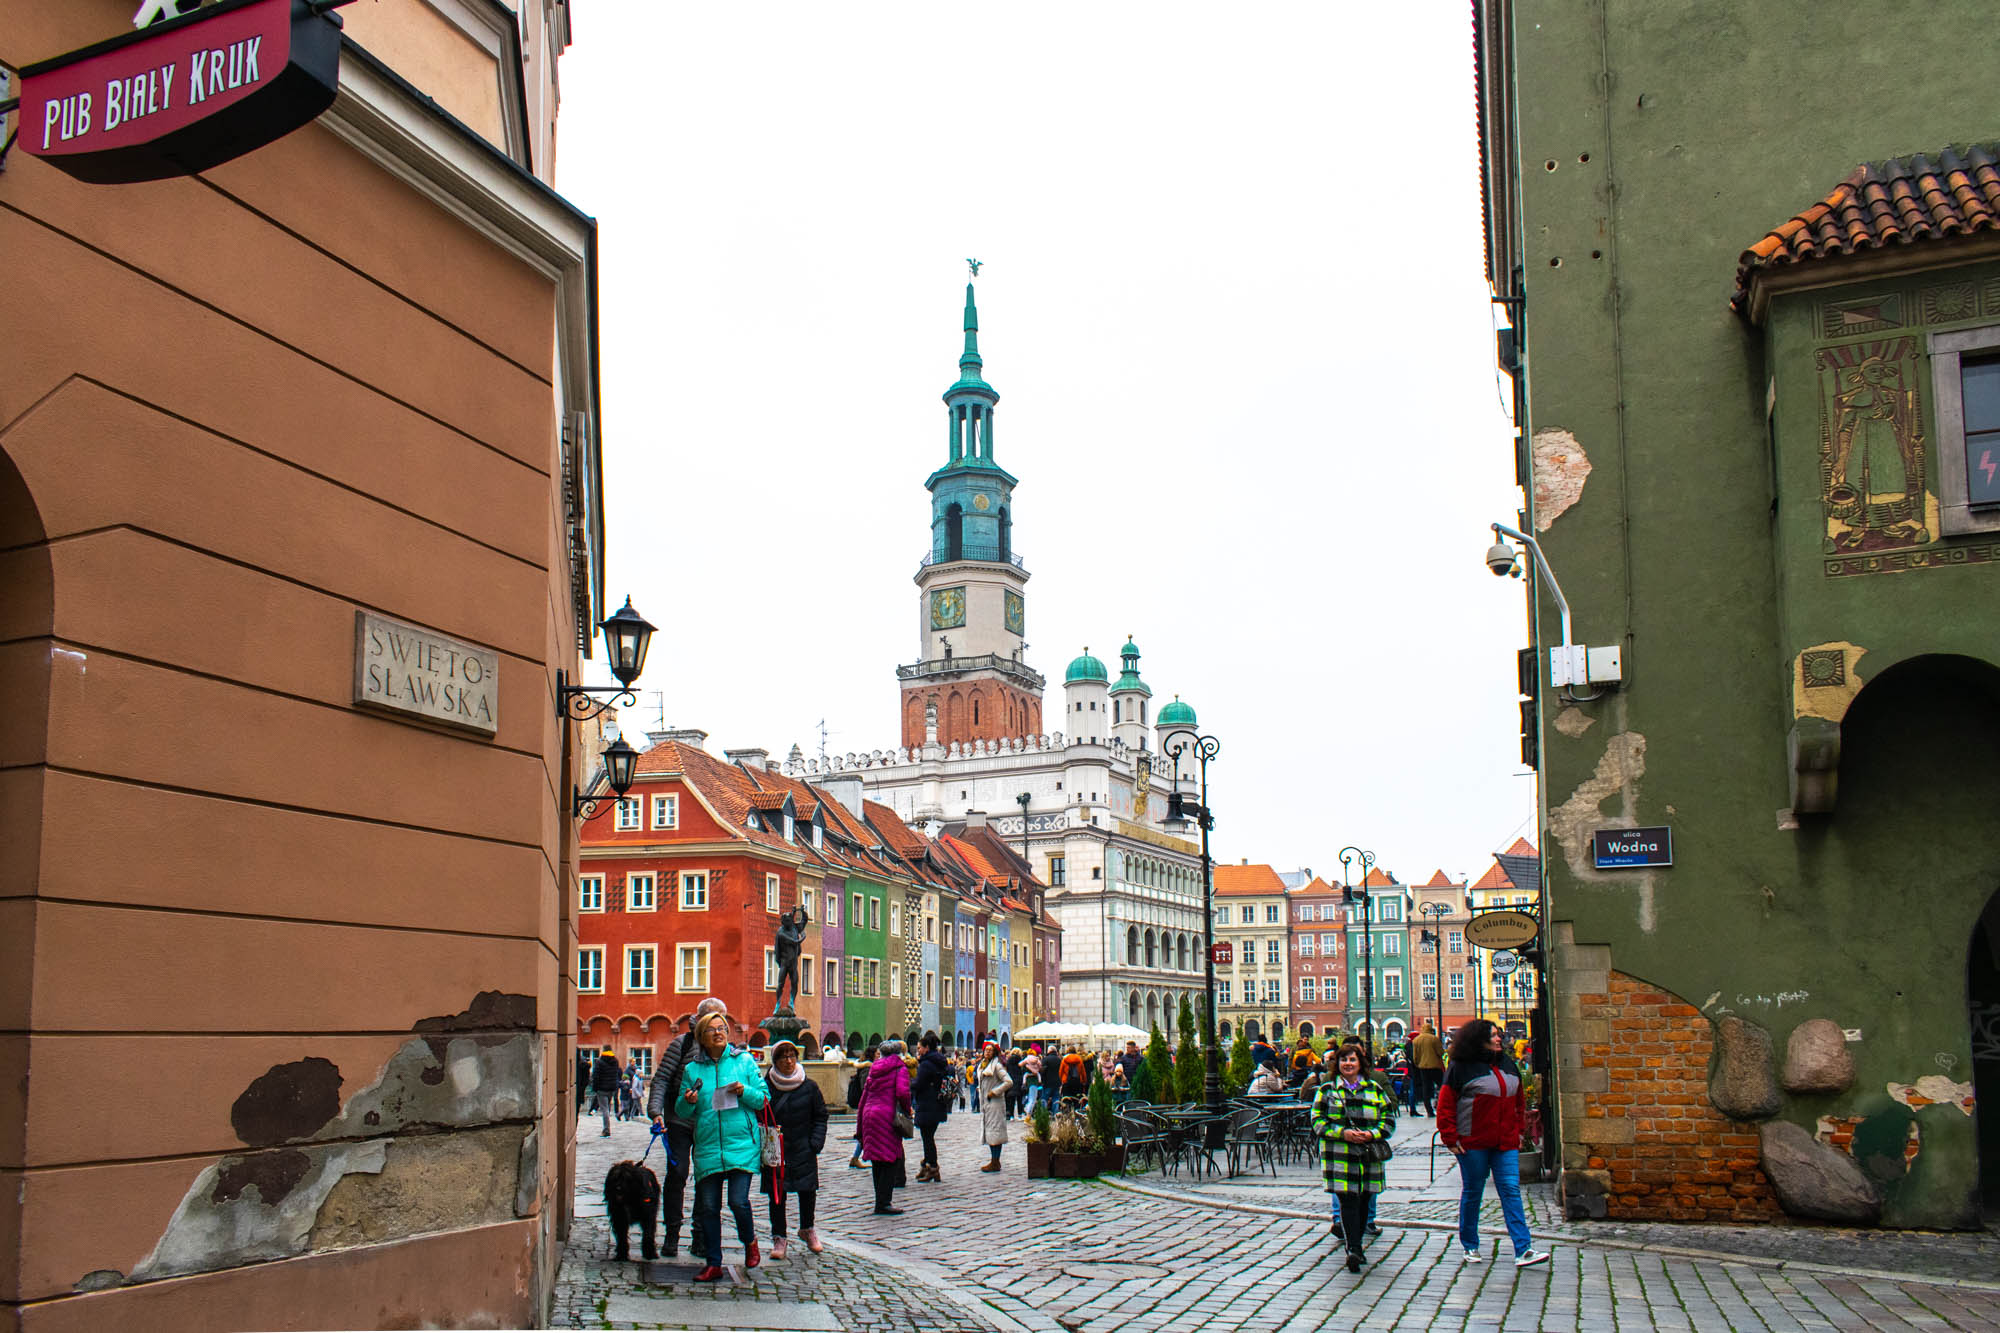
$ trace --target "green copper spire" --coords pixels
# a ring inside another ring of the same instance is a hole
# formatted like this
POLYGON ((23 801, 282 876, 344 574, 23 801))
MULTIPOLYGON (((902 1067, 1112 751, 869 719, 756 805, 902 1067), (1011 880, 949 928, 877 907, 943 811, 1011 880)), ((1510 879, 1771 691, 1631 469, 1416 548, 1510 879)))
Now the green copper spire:
POLYGON ((977 346, 978 323, 973 284, 969 281, 966 288, 966 301, 964 315, 965 345, 960 361, 961 377, 963 381, 979 382, 980 378, 979 372, 983 365, 977 346))

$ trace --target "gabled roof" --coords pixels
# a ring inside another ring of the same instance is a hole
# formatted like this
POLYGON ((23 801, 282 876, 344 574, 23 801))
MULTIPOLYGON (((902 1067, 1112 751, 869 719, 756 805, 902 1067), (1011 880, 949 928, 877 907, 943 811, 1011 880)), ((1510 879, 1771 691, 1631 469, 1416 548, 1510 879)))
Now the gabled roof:
POLYGON ((1430 880, 1420 887, 1427 888, 1457 888, 1456 882, 1451 880, 1441 869, 1436 870, 1430 880))
POLYGON ((1752 283, 1762 271, 1843 255, 1855 255, 1926 241, 2000 230, 2000 143, 1984 143, 1859 165, 1826 196, 1768 233, 1740 255, 1732 307, 1747 317, 1756 318, 1750 299, 1752 283))
POLYGON ((1336 894, 1340 892, 1338 887, 1329 883, 1320 877, 1315 876, 1306 883, 1288 891, 1300 895, 1311 893, 1326 894, 1336 894))
POLYGON ((1217 865, 1213 867, 1213 891, 1216 896, 1233 895, 1281 895, 1286 892, 1284 881, 1270 864, 1240 865, 1217 865))
POLYGON ((1503 869, 1497 860, 1482 877, 1470 887, 1474 890, 1486 890, 1518 887, 1503 869))
POLYGON ((1496 861, 1510 882, 1518 888, 1538 891, 1542 880, 1540 857, 1534 847, 1524 839, 1518 839, 1508 850, 1496 854, 1496 861))

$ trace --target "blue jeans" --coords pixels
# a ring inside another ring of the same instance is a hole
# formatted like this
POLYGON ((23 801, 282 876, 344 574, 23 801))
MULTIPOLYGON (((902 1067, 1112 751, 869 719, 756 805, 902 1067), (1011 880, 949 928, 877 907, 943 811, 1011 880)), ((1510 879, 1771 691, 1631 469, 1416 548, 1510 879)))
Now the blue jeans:
POLYGON ((1022 1105, 1022 1112, 1024 1116, 1031 1114, 1040 1098, 1042 1090, 1039 1084, 1030 1083, 1027 1087, 1024 1101, 1022 1105))
POLYGON ((729 1206, 736 1223, 739 1239, 746 1249, 756 1240, 749 1200, 751 1177, 748 1171, 732 1170, 702 1177, 697 1182, 693 1223, 695 1246, 712 1266, 721 1266, 722 1245, 720 1216, 725 1180, 728 1188, 729 1206))
POLYGON ((1501 1205, 1506 1227, 1517 1257, 1531 1250, 1531 1239, 1520 1194, 1518 1171, 1518 1151, 1509 1149, 1465 1149, 1459 1159, 1462 1183, 1459 1225, 1460 1238, 1465 1250, 1476 1250, 1479 1246, 1479 1213, 1487 1176, 1491 1174, 1501 1205))

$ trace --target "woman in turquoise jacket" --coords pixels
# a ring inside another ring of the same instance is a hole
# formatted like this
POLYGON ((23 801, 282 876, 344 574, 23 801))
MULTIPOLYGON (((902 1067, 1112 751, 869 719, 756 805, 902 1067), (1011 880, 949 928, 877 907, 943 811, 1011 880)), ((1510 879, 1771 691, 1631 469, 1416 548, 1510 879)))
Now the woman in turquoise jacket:
POLYGON ((746 1256, 745 1268, 756 1268, 760 1261, 749 1198, 751 1175, 760 1168, 762 1133, 757 1112, 766 1104, 766 1082, 749 1052, 728 1046, 726 1015, 714 1012, 701 1017, 694 1028, 698 1051, 683 1070, 681 1103, 676 1113, 693 1127, 691 1174, 695 1177, 694 1240, 707 1262, 694 1281, 711 1283, 727 1275, 721 1264, 721 1204, 725 1186, 746 1256))

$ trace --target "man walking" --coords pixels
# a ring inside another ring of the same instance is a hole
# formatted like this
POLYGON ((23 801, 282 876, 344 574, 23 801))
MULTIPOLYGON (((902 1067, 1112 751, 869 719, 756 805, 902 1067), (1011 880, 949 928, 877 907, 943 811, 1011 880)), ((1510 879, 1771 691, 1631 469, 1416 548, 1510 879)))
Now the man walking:
MULTIPOLYGON (((1443 1080, 1444 1068, 1442 1043, 1431 1020, 1424 1020, 1421 1033, 1411 1043, 1412 1074, 1423 1104, 1423 1114, 1435 1118, 1435 1099, 1443 1080)), ((1416 1113, 1413 1097, 1412 1114, 1416 1113)))
POLYGON ((689 1170, 693 1151, 693 1130, 691 1124, 677 1115, 670 1119, 665 1116, 670 1107, 679 1109, 682 1073, 697 1047, 692 1029, 707 1013, 727 1013, 726 1003, 714 996, 703 999, 693 1013, 690 1031, 675 1038, 662 1055, 648 1091, 647 1110, 655 1128, 664 1127, 667 1143, 667 1169, 663 1192, 665 1219, 665 1256, 678 1256, 689 1170))
POLYGON ((597 1111, 602 1117, 602 1136, 610 1136, 610 1125, 624 1077, 612 1047, 607 1046, 602 1049, 592 1069, 591 1084, 597 1111))

